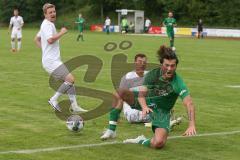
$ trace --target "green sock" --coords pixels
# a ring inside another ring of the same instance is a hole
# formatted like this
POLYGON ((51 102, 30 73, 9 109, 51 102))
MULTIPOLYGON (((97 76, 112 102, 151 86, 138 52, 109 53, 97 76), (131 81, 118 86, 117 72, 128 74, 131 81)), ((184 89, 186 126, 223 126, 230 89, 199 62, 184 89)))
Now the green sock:
POLYGON ((151 143, 151 139, 148 139, 144 140, 139 141, 138 145, 139 144, 141 144, 146 147, 150 147, 151 143))
POLYGON ((83 36, 82 34, 81 36, 81 40, 84 41, 83 36))
POLYGON ((110 111, 109 124, 109 129, 113 131, 115 131, 116 130, 117 122, 119 118, 121 111, 121 109, 118 109, 114 108, 110 111))
POLYGON ((174 40, 172 40, 174 39, 170 40, 170 47, 173 47, 174 45, 174 40))
POLYGON ((77 40, 78 42, 79 40, 79 39, 81 36, 82 35, 78 35, 77 40))

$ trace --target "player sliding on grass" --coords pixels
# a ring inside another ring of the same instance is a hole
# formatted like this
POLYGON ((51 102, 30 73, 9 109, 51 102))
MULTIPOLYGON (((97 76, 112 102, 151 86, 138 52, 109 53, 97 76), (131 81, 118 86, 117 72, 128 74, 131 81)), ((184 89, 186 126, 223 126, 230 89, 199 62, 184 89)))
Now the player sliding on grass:
POLYGON ((56 19, 56 13, 55 6, 52 4, 47 3, 43 6, 43 10, 45 18, 42 23, 39 31, 35 38, 35 42, 42 50, 42 64, 44 69, 55 78, 58 79, 63 80, 64 82, 58 89, 54 95, 54 96, 49 99, 49 104, 56 110, 60 112, 61 112, 61 109, 58 104, 58 98, 63 94, 67 92, 68 95, 71 102, 71 109, 75 112, 87 111, 78 106, 76 99, 76 93, 74 85, 74 76, 70 73, 66 67, 62 62, 60 57, 59 40, 63 35, 67 33, 67 29, 65 27, 61 28, 60 32, 57 32, 54 23, 56 19))
MULTIPOLYGON (((170 119, 170 111, 173 107, 178 97, 180 97, 183 101, 184 106, 186 107, 189 119, 189 125, 187 129, 183 135, 188 136, 192 136, 196 134, 195 123, 195 111, 191 96, 190 97, 189 92, 185 84, 178 74, 175 72, 178 64, 178 59, 174 51, 170 48, 164 47, 166 46, 161 46, 157 53, 158 53, 160 63, 160 67, 152 70, 148 72, 144 78, 143 86, 138 87, 131 91, 127 90, 123 90, 119 89, 114 97, 113 105, 114 107, 110 113, 110 121, 109 125, 110 129, 116 128, 116 126, 119 114, 120 113, 118 108, 122 101, 126 101, 130 105, 136 108, 141 109, 144 116, 149 113, 152 123, 152 128, 154 135, 152 139, 146 139, 143 135, 138 137, 135 139, 128 139, 123 142, 128 143, 137 143, 142 144, 145 146, 156 148, 161 148, 165 145, 169 131, 170 119)), ((112 131, 111 135, 107 138, 111 138, 116 136, 115 131, 112 131)))
MULTIPOLYGON (((123 109, 124 116, 125 116, 128 121, 128 122, 132 123, 145 122, 151 122, 151 119, 148 114, 147 116, 143 116, 140 106, 130 105, 128 98, 133 98, 132 91, 134 95, 139 93, 135 90, 139 89, 136 87, 142 86, 144 80, 144 76, 148 73, 145 71, 147 63, 147 57, 143 54, 137 54, 135 57, 135 70, 127 73, 126 75, 122 77, 119 88, 118 92, 114 96, 114 102, 113 106, 117 106, 110 112, 109 126, 108 128, 101 137, 103 140, 116 137, 116 131, 117 123, 121 110, 123 109), (118 93, 120 93, 124 94, 121 101, 121 97, 119 97, 118 93), (125 101, 126 99, 126 102, 122 102, 125 101)), ((181 116, 176 119, 173 115, 170 122, 170 128, 177 124, 181 123, 181 116)))
MULTIPOLYGON (((119 88, 128 90, 132 90, 135 87, 142 86, 144 78, 144 75, 146 75, 148 71, 144 70, 146 69, 147 62, 147 58, 145 54, 137 54, 134 59, 135 66, 135 70, 129 72, 121 78, 121 80, 119 88)), ((129 123, 146 123, 146 127, 148 124, 150 127, 151 123, 151 120, 149 114, 147 116, 143 117, 142 112, 141 110, 135 109, 125 102, 123 102, 123 108, 122 106, 123 112, 125 117, 129 123)), ((171 128, 176 125, 181 123, 181 117, 177 117, 173 116, 173 110, 171 113, 170 129, 171 128)), ((102 138, 107 137, 108 133, 106 132, 105 131, 106 134, 102 138)), ((107 131, 110 132, 112 131, 107 131)))
POLYGON ((168 36, 170 40, 170 48, 171 46, 173 50, 175 50, 174 43, 174 27, 175 27, 177 26, 176 21, 175 17, 174 19, 173 17, 173 13, 171 12, 168 13, 168 18, 165 18, 163 22, 163 26, 167 27, 166 28, 166 31, 168 36))

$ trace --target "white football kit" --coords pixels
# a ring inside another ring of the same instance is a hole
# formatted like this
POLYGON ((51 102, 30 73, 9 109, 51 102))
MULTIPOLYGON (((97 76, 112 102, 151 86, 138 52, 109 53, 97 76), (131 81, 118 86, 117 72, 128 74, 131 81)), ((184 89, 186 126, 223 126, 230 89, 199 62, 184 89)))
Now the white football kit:
POLYGON ((105 26, 110 26, 111 22, 111 20, 109 18, 105 20, 105 26))
POLYGON ((11 38, 14 38, 16 37, 19 38, 17 39, 22 38, 22 26, 24 23, 23 18, 20 16, 15 16, 11 17, 10 21, 10 25, 14 26, 12 28, 11 38))
POLYGON ((65 66, 61 60, 60 55, 60 53, 59 40, 58 40, 51 44, 49 44, 47 40, 51 38, 53 35, 57 34, 57 32, 54 23, 51 22, 46 19, 42 22, 40 29, 40 30, 37 35, 37 36, 41 38, 42 57, 42 62, 43 68, 50 74, 54 74, 52 75, 56 77, 54 78, 64 79, 69 73, 68 69, 65 66))
MULTIPOLYGON (((137 71, 133 71, 129 72, 124 76, 121 79, 121 80, 119 88, 123 89, 127 89, 132 90, 137 87, 142 85, 144 80, 144 77, 139 77, 136 72, 137 71)), ((142 111, 140 111, 136 109, 131 108, 131 106, 125 102, 123 104, 123 112, 125 117, 128 121, 128 122, 132 123, 143 122, 150 122, 150 118, 149 115, 148 115, 144 117, 142 115, 142 111)), ((148 71, 144 71, 144 75, 146 75, 148 71)))

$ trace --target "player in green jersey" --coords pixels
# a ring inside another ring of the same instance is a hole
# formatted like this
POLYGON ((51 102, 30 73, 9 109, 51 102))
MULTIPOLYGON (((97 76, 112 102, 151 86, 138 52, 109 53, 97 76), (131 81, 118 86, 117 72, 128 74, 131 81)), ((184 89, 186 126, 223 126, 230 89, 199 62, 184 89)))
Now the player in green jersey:
POLYGON ((82 18, 82 14, 79 14, 79 16, 76 20, 75 23, 77 23, 79 32, 79 34, 77 38, 77 41, 79 41, 80 37, 82 41, 84 41, 83 36, 83 32, 85 20, 86 19, 82 18))
POLYGON ((192 136, 196 134, 195 123, 195 111, 192 99, 187 88, 185 84, 179 75, 175 72, 178 64, 178 59, 174 51, 170 48, 164 47, 166 46, 161 46, 158 52, 159 59, 160 63, 160 67, 152 70, 144 76, 143 86, 136 87, 129 90, 119 88, 113 97, 112 109, 110 113, 109 129, 104 134, 101 138, 103 140, 116 137, 116 131, 115 131, 121 110, 123 101, 127 103, 133 108, 140 110, 142 110, 143 115, 150 113, 152 124, 152 129, 154 133, 154 137, 152 139, 148 139, 143 136, 140 136, 135 139, 128 139, 123 142, 128 143, 139 143, 150 147, 157 148, 161 148, 165 145, 170 127, 170 112, 172 108, 173 108, 178 97, 182 99, 184 105, 187 109, 188 114, 189 118, 189 125, 187 129, 183 135, 192 136))
POLYGON ((123 142, 126 143, 137 143, 146 146, 154 148, 162 148, 165 144, 167 140, 169 129, 170 115, 170 111, 173 107, 178 97, 182 99, 184 107, 186 107, 189 119, 189 124, 187 129, 183 135, 186 136, 192 136, 196 134, 195 121, 195 108, 193 104, 192 99, 187 88, 185 84, 179 75, 175 72, 177 67, 178 61, 177 56, 173 50, 164 46, 161 46, 158 52, 159 60, 160 64, 160 68, 153 69, 153 70, 147 73, 144 79, 143 86, 138 87, 138 97, 136 102, 135 100, 135 106, 141 106, 143 115, 150 113, 151 118, 152 122, 152 128, 154 135, 152 139, 146 139, 143 135, 138 137, 134 139, 128 139, 123 142))
POLYGON ((168 18, 165 18, 163 22, 163 26, 167 27, 166 28, 166 31, 168 36, 170 39, 170 48, 171 46, 173 50, 175 50, 174 43, 174 27, 175 27, 177 26, 176 21, 176 20, 177 19, 173 18, 173 13, 171 12, 168 13, 168 18))

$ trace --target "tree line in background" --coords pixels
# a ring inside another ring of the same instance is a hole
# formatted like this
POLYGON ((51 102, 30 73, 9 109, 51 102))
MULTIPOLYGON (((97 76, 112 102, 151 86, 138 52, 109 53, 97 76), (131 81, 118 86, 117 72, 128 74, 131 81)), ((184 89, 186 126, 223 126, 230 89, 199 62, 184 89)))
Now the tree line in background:
POLYGON ((144 10, 146 16, 152 19, 153 23, 158 25, 161 23, 159 21, 166 17, 169 10, 174 11, 174 16, 177 20, 178 24, 182 26, 195 26, 196 22, 199 18, 203 19, 205 25, 210 26, 218 26, 240 28, 240 0, 173 0, 0 0, 0 23, 9 23, 10 18, 12 14, 13 8, 18 8, 26 23, 39 22, 43 17, 42 11, 42 7, 44 3, 49 2, 55 4, 57 8, 58 14, 60 16, 64 14, 68 15, 68 13, 78 13, 81 9, 85 10, 88 21, 95 21, 92 19, 99 19, 103 21, 105 16, 115 14, 115 9, 129 9, 144 10))

